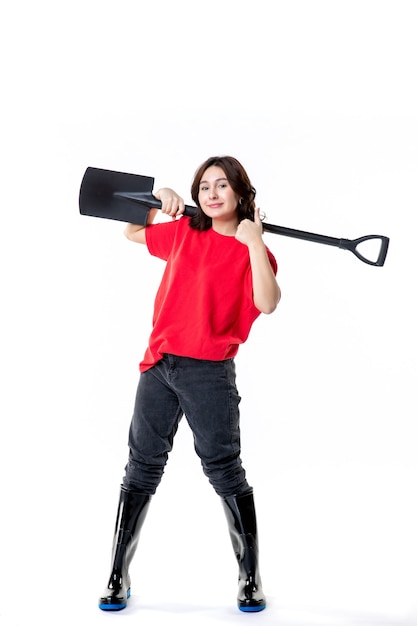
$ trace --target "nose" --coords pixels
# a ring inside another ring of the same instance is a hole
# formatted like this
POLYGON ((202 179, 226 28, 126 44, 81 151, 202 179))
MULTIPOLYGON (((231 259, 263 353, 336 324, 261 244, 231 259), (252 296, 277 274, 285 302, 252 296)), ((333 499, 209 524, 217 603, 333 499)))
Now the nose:
POLYGON ((212 199, 217 197, 217 190, 215 186, 213 186, 209 191, 209 197, 212 199))

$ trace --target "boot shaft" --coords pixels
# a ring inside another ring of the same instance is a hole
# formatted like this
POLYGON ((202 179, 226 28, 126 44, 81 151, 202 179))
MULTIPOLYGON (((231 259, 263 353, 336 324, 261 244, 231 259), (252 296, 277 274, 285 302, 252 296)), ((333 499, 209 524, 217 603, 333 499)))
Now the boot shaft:
POLYGON ((128 490, 122 486, 120 491, 120 495, 114 534, 112 556, 112 568, 123 573, 127 573, 131 561, 135 552, 138 542, 141 529, 149 508, 151 497, 150 495, 128 490))
POLYGON ((120 530, 135 536, 137 530, 140 530, 150 504, 151 496, 147 494, 143 494, 135 491, 126 489, 125 487, 121 486, 116 520, 115 529, 115 533, 120 530))
POLYGON ((245 552, 257 552, 257 525, 254 501, 253 492, 251 491, 240 496, 230 496, 222 499, 228 525, 233 548, 239 563, 244 558, 245 552))

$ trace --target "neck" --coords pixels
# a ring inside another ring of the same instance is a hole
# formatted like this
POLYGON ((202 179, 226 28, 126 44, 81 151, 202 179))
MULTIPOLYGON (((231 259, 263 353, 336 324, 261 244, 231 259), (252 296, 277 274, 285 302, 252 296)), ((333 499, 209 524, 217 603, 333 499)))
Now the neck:
POLYGON ((237 220, 229 221, 225 222, 221 220, 217 220, 213 219, 212 222, 212 226, 213 230, 219 234, 226 236, 235 236, 237 230, 238 222, 237 220))

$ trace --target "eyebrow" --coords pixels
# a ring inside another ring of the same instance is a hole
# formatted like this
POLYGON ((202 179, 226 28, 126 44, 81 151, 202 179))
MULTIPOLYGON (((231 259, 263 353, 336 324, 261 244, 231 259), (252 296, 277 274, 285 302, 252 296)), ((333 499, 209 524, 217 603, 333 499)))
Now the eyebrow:
MULTIPOLYGON (((223 180, 227 181, 228 179, 225 177, 220 177, 222 178, 215 179, 214 182, 217 182, 223 180)), ((208 183, 210 181, 200 181, 200 185, 204 183, 208 183)))

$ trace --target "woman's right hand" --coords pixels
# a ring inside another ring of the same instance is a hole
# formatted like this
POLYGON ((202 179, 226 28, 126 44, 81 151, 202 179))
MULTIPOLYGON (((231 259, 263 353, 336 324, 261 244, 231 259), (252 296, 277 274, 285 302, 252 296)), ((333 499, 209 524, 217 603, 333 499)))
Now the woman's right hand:
POLYGON ((162 188, 153 194, 157 199, 161 201, 162 205, 161 209, 162 213, 166 214, 170 216, 174 219, 179 216, 183 214, 185 209, 185 204, 183 198, 180 196, 173 190, 169 188, 162 188))

